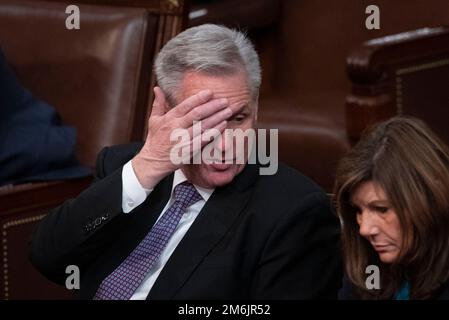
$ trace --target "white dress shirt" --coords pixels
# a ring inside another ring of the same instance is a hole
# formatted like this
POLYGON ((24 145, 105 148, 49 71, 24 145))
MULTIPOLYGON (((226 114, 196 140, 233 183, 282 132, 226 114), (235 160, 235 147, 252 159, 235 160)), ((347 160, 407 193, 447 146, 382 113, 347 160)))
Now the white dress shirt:
MULTIPOLYGON (((141 284, 136 290, 130 299, 133 300, 144 300, 147 296, 168 260, 178 245, 197 217, 204 205, 212 194, 215 189, 208 189, 193 185, 201 196, 203 198, 194 204, 187 208, 173 234, 157 261, 153 265, 141 284)), ((137 178, 133 169, 131 160, 124 165, 122 172, 122 211, 127 214, 132 214, 132 210, 144 202, 147 197, 151 194, 152 190, 143 188, 137 178)), ((157 220, 161 217, 174 201, 173 192, 174 188, 179 184, 187 180, 187 179, 179 168, 174 172, 174 176, 171 196, 157 220)))

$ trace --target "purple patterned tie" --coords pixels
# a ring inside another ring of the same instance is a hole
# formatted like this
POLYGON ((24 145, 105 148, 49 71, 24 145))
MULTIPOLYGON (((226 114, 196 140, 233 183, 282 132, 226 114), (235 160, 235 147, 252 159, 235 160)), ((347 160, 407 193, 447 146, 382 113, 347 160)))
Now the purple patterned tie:
POLYGON ((185 212, 187 208, 201 199, 200 195, 191 183, 186 181, 174 187, 174 202, 165 212, 146 236, 126 259, 110 274, 103 280, 94 297, 94 300, 129 300, 142 282, 152 266, 158 259, 174 232, 182 216, 185 212))

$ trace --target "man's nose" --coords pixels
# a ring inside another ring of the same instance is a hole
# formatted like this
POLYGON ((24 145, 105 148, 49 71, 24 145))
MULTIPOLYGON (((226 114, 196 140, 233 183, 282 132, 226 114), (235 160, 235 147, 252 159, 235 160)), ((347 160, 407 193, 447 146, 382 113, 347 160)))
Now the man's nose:
POLYGON ((228 152, 232 149, 233 143, 233 138, 232 133, 230 129, 226 129, 221 135, 219 140, 217 142, 216 146, 217 150, 223 154, 227 153, 226 152, 226 150, 230 150, 228 152))
POLYGON ((377 235, 379 232, 379 230, 377 222, 376 216, 366 210, 357 215, 357 221, 359 225, 359 232, 361 236, 365 237, 369 237, 377 235))

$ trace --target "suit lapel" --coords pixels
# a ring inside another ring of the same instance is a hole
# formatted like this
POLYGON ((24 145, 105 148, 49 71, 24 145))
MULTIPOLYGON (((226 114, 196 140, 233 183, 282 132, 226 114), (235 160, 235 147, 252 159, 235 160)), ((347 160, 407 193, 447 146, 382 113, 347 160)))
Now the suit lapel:
POLYGON ((156 187, 142 205, 141 205, 128 214, 121 213, 125 215, 130 215, 130 219, 129 224, 123 233, 117 236, 117 242, 111 246, 109 250, 105 254, 105 258, 96 266, 95 279, 91 279, 94 284, 91 291, 86 295, 92 297, 103 280, 121 264, 131 253, 145 237, 156 221, 170 197, 173 179, 173 173, 162 180, 156 187))
POLYGON ((251 188, 257 176, 257 165, 247 165, 245 169, 227 186, 216 189, 201 211, 189 230, 179 244, 163 269, 148 296, 147 299, 172 299, 194 271, 203 260, 213 249, 223 237, 236 219, 245 207, 249 200, 253 189, 251 188))

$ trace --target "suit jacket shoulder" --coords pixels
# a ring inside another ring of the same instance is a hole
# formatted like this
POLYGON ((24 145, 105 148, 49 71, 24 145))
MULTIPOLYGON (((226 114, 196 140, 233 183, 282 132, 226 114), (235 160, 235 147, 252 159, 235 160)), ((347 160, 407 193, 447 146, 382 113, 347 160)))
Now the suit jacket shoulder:
POLYGON ((260 208, 264 208, 264 210, 258 210, 258 213, 264 215, 264 219, 276 223, 281 219, 290 217, 294 215, 301 215, 308 214, 317 209, 322 209, 316 214, 327 214, 331 212, 331 202, 327 194, 314 182, 309 178, 292 168, 280 162, 277 173, 273 175, 259 175, 254 186, 253 202, 260 208))
POLYGON ((108 175, 118 169, 135 156, 139 152, 143 145, 143 142, 134 142, 132 143, 124 144, 106 147, 101 150, 97 158, 96 169, 96 173, 98 178, 102 178, 108 175))

